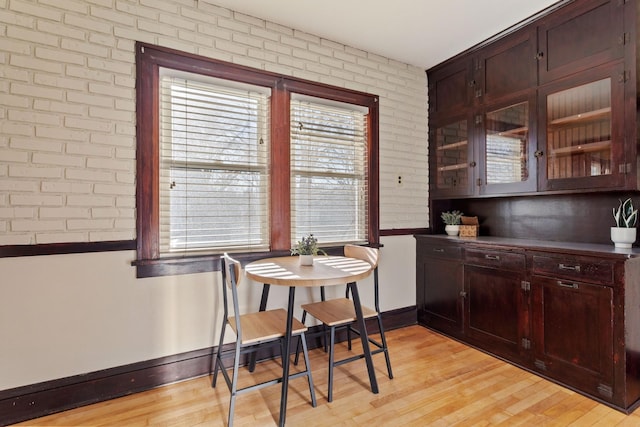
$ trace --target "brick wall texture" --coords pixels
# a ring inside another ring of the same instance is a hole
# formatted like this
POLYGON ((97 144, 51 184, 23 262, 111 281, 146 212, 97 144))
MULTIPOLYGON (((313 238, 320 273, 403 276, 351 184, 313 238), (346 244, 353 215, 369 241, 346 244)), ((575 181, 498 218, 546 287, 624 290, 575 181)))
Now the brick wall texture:
POLYGON ((14 245, 135 239, 135 125, 135 41, 141 41, 247 66, 380 95, 380 205, 382 229, 426 227, 428 202, 427 161, 427 84, 424 70, 329 40, 216 6, 213 0, 0 0, 0 245, 14 245))

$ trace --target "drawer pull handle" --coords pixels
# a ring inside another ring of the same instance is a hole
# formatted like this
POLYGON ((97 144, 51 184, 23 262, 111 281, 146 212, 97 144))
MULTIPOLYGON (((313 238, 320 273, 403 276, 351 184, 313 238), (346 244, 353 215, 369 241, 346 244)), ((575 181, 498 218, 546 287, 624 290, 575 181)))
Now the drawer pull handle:
POLYGON ((435 248, 434 247, 433 252, 444 253, 445 251, 444 249, 440 248, 435 248))
POLYGON ((557 281, 557 284, 562 287, 574 289, 578 289, 579 288, 578 284, 574 283, 566 283, 561 281, 557 281))
POLYGON ((580 269, 580 265, 568 265, 561 263, 557 265, 560 270, 569 270, 577 272, 580 272, 581 268, 580 269))
POLYGON ((485 259, 490 260, 496 260, 496 261, 500 260, 500 256, 496 255, 490 255, 486 254, 485 257, 485 259))

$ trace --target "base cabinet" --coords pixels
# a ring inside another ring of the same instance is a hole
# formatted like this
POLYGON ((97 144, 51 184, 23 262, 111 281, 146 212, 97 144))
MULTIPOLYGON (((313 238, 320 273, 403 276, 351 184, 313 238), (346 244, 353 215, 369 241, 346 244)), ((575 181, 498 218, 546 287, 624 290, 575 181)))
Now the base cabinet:
POLYGON ((524 357, 522 350, 522 341, 525 337, 527 300, 521 287, 523 280, 523 274, 518 272, 503 271, 498 269, 465 265, 464 271, 465 283, 465 331, 467 339, 475 345, 502 357, 507 357, 518 361, 524 357))
POLYGON ((640 334, 640 309, 640 250, 634 249, 624 254, 607 245, 573 244, 553 242, 535 244, 517 239, 479 237, 471 240, 441 236, 417 236, 417 275, 418 319, 420 324, 453 337, 627 413, 640 406, 640 354, 636 337, 640 334))
POLYGON ((426 324, 433 325, 433 327, 455 337, 462 337, 463 323, 461 303, 463 272, 463 267, 461 257, 461 250, 459 246, 440 244, 422 246, 421 254, 417 259, 418 264, 417 271, 417 278, 421 282, 429 281, 430 286, 417 288, 417 293, 419 304, 419 322, 426 324))
POLYGON ((613 287, 540 277, 534 277, 531 284, 533 297, 533 344, 535 369, 564 383, 609 401, 613 400, 614 376, 614 355, 613 326, 614 320, 613 287))

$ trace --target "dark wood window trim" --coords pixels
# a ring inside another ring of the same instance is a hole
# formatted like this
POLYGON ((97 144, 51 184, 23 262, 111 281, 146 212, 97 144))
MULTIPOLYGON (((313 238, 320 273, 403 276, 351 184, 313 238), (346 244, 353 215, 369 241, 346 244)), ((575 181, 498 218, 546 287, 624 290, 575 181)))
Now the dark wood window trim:
MULTIPOLYGON (((217 255, 186 256, 170 258, 160 258, 159 241, 159 156, 158 149, 159 127, 158 106, 159 68, 163 67, 271 88, 271 165, 271 251, 260 253, 233 254, 240 260, 247 261, 268 256, 288 254, 290 246, 289 137, 289 105, 292 92, 368 107, 369 111, 369 186, 369 224, 368 237, 370 245, 379 246, 379 156, 378 151, 379 109, 378 96, 242 66, 170 49, 138 42, 136 46, 137 94, 137 260, 132 263, 137 267, 137 277, 146 277, 212 271, 219 269, 217 255)), ((330 253, 341 253, 341 248, 329 248, 330 253)))

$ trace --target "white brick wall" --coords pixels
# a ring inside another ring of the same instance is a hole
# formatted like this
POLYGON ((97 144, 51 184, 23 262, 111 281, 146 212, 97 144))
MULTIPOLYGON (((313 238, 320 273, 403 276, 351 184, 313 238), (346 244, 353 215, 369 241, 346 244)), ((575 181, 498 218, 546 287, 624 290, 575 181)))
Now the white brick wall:
POLYGON ((216 6, 209 1, 140 0, 136 1, 104 0, 79 1, 29 0, 0 0, 0 245, 135 239, 135 41, 142 41, 266 70, 380 95, 380 191, 381 229, 423 227, 427 226, 427 119, 426 76, 424 70, 335 42, 216 6))

